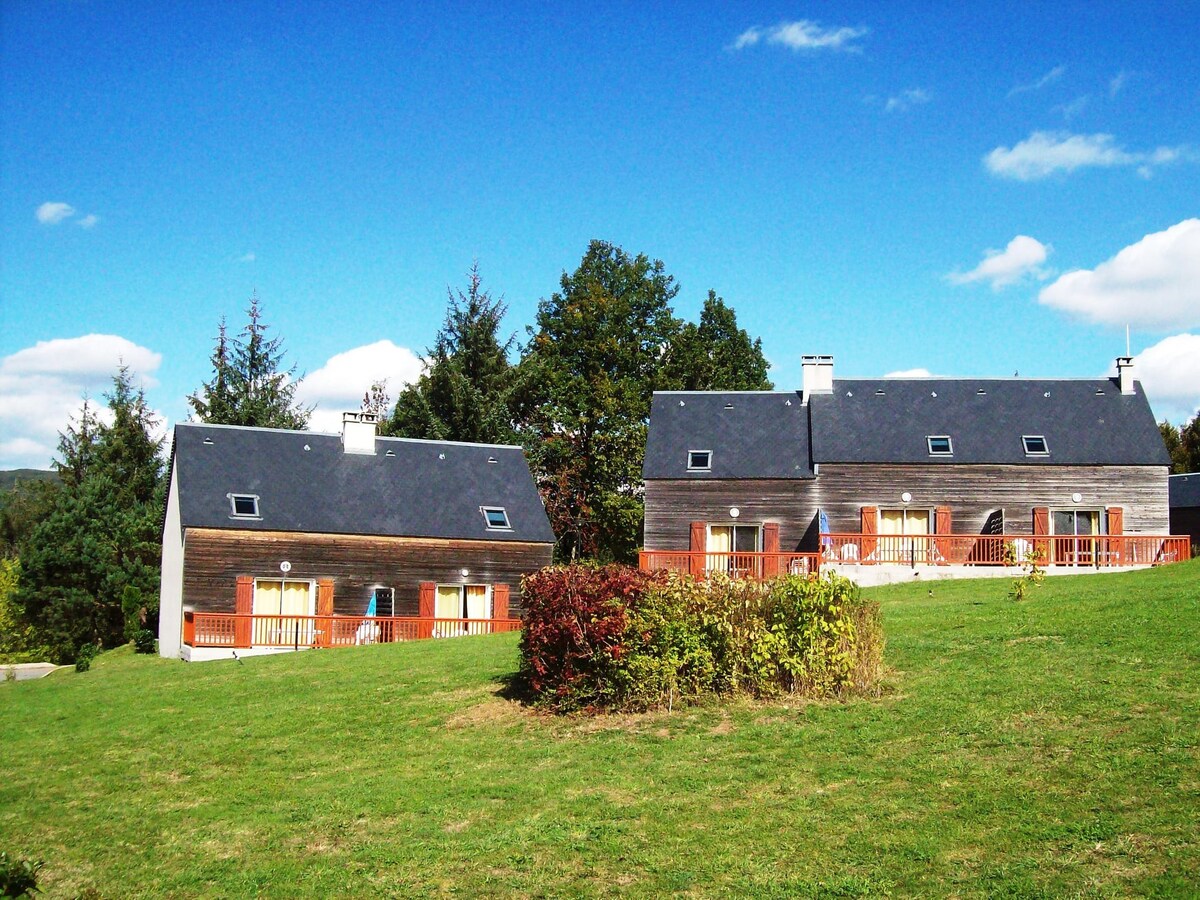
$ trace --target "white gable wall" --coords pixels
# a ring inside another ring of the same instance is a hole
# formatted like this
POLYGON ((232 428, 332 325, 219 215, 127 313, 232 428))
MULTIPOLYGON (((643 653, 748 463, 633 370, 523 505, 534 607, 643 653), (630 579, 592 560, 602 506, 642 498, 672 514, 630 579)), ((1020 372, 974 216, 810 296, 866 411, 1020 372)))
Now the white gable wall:
POLYGON ((184 538, 181 523, 177 466, 173 465, 171 475, 163 533, 160 588, 159 632, 159 654, 166 658, 180 658, 182 630, 182 605, 184 550, 184 538))

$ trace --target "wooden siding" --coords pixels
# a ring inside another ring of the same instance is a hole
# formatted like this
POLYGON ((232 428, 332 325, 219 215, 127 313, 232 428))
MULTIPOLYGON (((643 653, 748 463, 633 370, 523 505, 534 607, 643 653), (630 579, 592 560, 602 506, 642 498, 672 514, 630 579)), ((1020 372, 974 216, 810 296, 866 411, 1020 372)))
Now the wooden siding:
POLYGON ((1124 533, 1168 534, 1167 471, 1165 467, 1113 466, 954 466, 823 464, 814 480, 651 480, 646 482, 644 546, 649 549, 688 550, 690 522, 732 523, 728 509, 738 507, 740 524, 779 523, 781 550, 816 550, 818 509, 825 509, 831 532, 861 532, 861 507, 935 509, 940 506, 949 507, 954 534, 980 534, 992 512, 1002 508, 1010 533, 1030 530, 1033 507, 1096 509, 1124 507, 1124 533), (910 492, 913 500, 904 505, 900 494, 910 492), (1076 491, 1083 496, 1078 505, 1070 499, 1076 491))
POLYGON ((449 584, 506 584, 511 589, 510 611, 514 616, 520 613, 520 577, 551 563, 551 544, 328 535, 281 532, 272 533, 188 528, 184 548, 183 605, 200 612, 234 612, 236 577, 281 578, 279 563, 286 560, 292 564, 287 579, 319 581, 326 579, 333 581, 333 612, 337 615, 364 615, 376 585, 395 589, 395 615, 418 616, 418 594, 421 581, 449 584), (465 567, 470 573, 465 577, 460 573, 465 567))

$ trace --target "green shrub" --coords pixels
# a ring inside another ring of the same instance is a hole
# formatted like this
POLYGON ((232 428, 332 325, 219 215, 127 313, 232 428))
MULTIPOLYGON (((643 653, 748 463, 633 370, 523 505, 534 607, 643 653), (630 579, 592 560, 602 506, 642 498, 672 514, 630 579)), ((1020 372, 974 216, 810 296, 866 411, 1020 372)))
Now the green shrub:
POLYGON ((41 890, 37 886, 38 873, 43 866, 43 862, 26 859, 17 860, 9 857, 6 851, 0 851, 0 898, 13 898, 30 897, 41 890))
POLYGON ((135 632, 133 636, 133 641, 135 648, 135 652, 141 654, 152 654, 156 652, 156 637, 154 632, 148 629, 142 629, 135 632))
POLYGON ((90 668, 92 662, 98 653, 98 647, 93 643, 87 642, 82 644, 77 652, 75 660, 76 672, 87 672, 90 668))
POLYGON ((705 696, 739 693, 760 697, 789 693, 829 697, 874 690, 881 672, 883 638, 877 604, 863 602, 854 583, 835 575, 817 581, 790 575, 765 584, 715 575, 701 582, 679 574, 649 576, 624 567, 571 566, 542 571, 524 582, 527 616, 522 642, 522 673, 527 687, 539 702, 561 712, 581 708, 649 709, 697 700, 705 696))

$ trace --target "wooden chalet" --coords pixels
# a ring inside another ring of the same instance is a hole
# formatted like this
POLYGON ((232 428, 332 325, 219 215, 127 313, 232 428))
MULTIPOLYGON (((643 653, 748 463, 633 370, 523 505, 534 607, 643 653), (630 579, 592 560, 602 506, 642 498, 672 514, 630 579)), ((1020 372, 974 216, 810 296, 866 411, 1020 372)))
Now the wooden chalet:
POLYGON ((1188 557, 1188 540, 1168 535, 1168 458, 1148 400, 1132 374, 1132 359, 1120 358, 1116 378, 1091 380, 903 378, 834 380, 832 357, 804 357, 801 392, 661 392, 653 397, 645 465, 645 528, 641 566, 762 577, 835 565, 866 584, 917 576, 984 575, 1035 555, 1052 570, 1071 571, 1150 565, 1188 557))
POLYGON ((302 648, 337 646, 518 629, 520 576, 550 563, 554 537, 521 448, 377 437, 374 415, 349 412, 340 435, 185 423, 175 426, 163 537, 159 647, 162 656, 195 659, 302 648))

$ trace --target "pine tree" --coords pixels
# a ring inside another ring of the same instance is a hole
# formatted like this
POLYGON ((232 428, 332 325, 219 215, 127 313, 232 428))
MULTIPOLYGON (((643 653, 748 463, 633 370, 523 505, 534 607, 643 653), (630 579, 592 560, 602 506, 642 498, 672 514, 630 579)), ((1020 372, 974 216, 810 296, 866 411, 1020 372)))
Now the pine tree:
MULTIPOLYGON (((60 459, 55 463, 63 481, 46 516, 35 526, 23 546, 18 588, 14 599, 24 622, 32 627, 37 641, 51 648, 58 660, 69 663, 84 642, 109 647, 124 642, 126 622, 121 600, 130 586, 145 598, 157 597, 160 553, 159 530, 163 493, 161 438, 155 436, 157 422, 140 389, 134 389, 131 372, 123 365, 113 377, 113 389, 106 396, 112 424, 100 424, 87 399, 76 423, 60 436, 60 459)), ((145 627, 157 627, 157 602, 147 611, 145 627)))
POLYGON ((269 326, 263 322, 261 306, 256 293, 251 297, 246 326, 236 338, 229 341, 223 319, 211 360, 213 367, 213 378, 187 399, 201 422, 285 429, 304 429, 313 410, 297 402, 296 392, 302 379, 296 376, 296 366, 285 368, 282 338, 269 336, 269 326))
POLYGON ((477 264, 471 268, 467 292, 448 290, 448 311, 443 325, 423 359, 426 371, 400 394, 385 432, 395 436, 488 443, 516 443, 512 409, 516 372, 507 359, 516 339, 512 335, 502 342, 499 331, 507 308, 482 288, 477 264))
POLYGON ((229 423, 235 415, 236 402, 235 387, 237 380, 230 363, 226 321, 223 316, 219 321, 216 343, 210 361, 213 368, 213 376, 211 381, 203 383, 201 389, 194 394, 188 396, 188 402, 199 421, 210 423, 229 423))

